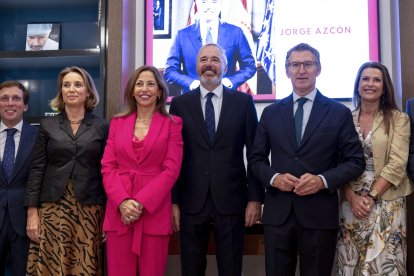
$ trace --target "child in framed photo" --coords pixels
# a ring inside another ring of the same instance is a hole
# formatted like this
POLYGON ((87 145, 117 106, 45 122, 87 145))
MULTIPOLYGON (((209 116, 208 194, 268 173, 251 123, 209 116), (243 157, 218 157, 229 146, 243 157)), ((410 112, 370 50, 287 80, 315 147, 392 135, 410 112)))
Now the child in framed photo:
POLYGON ((28 24, 27 26, 26 49, 26 51, 34 51, 55 50, 59 50, 59 38, 60 28, 59 24, 45 23, 38 23, 36 24, 28 24))

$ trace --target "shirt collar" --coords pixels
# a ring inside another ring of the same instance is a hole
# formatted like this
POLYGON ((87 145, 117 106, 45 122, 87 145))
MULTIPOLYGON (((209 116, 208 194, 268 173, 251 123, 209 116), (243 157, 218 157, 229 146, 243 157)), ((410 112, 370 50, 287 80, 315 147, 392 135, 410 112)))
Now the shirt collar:
POLYGON ((203 42, 206 37, 207 33, 207 29, 208 27, 211 28, 210 31, 214 42, 217 42, 218 38, 218 30, 220 22, 219 18, 218 20, 214 20, 208 24, 202 20, 199 21, 200 33, 201 36, 203 40, 203 42))
MULTIPOLYGON (((24 120, 19 120, 21 121, 12 128, 14 128, 18 130, 20 132, 22 131, 23 121, 24 120)), ((7 129, 8 127, 2 122, 4 121, 1 121, 0 126, 0 132, 1 132, 7 129)))
POLYGON ((207 24, 205 21, 201 20, 199 21, 200 27, 200 29, 205 30, 207 30, 207 27, 210 27, 213 32, 217 32, 215 31, 218 30, 220 21, 217 17, 217 20, 214 20, 210 22, 207 24))
MULTIPOLYGON (((211 92, 215 94, 218 98, 221 98, 223 95, 223 85, 220 85, 212 91, 211 92)), ((201 98, 205 98, 210 91, 209 91, 206 89, 201 85, 200 86, 201 98)))
MULTIPOLYGON (((316 87, 315 89, 311 91, 311 92, 304 96, 304 98, 306 98, 311 101, 313 102, 315 99, 317 91, 316 87)), ((294 102, 298 101, 296 100, 302 97, 300 96, 299 96, 294 90, 293 93, 293 102, 294 102)))

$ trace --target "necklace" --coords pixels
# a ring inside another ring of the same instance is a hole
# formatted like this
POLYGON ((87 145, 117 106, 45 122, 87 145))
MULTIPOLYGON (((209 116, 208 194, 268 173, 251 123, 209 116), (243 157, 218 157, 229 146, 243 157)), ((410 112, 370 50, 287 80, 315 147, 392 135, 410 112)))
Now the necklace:
POLYGON ((145 118, 139 118, 137 117, 136 121, 139 122, 144 122, 148 121, 152 119, 152 116, 145 118))
POLYGON ((72 120, 68 119, 70 124, 80 124, 83 119, 82 117, 81 119, 77 120, 72 120))

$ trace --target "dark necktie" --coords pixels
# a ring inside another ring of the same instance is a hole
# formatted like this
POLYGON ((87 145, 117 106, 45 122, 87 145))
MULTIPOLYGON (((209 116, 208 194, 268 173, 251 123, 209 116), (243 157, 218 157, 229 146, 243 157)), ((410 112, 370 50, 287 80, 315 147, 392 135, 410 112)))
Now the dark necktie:
POLYGON ((8 128, 7 130, 6 128, 7 134, 6 142, 5 144, 3 157, 2 166, 4 176, 7 182, 10 180, 13 172, 14 167, 15 149, 14 133, 18 130, 14 128, 8 128))
POLYGON ((207 29, 206 42, 206 44, 213 43, 213 40, 211 32, 211 28, 209 26, 207 29))
POLYGON ((303 115, 303 107, 304 103, 309 99, 301 97, 303 98, 301 98, 297 99, 298 106, 294 117, 295 121, 295 130, 297 145, 299 145, 301 141, 302 137, 302 133, 303 115))
POLYGON ((213 143, 215 134, 215 120, 214 107, 212 102, 212 98, 214 95, 214 93, 210 92, 207 95, 207 100, 205 106, 205 121, 208 133, 210 140, 211 143, 213 143))

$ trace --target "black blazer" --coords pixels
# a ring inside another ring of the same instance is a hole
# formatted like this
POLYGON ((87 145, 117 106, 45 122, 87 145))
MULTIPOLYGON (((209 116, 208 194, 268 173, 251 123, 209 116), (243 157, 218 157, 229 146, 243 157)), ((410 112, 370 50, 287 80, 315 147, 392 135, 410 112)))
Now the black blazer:
POLYGON ((41 202, 51 202, 59 200, 65 191, 68 180, 71 179, 74 185, 74 190, 76 198, 81 204, 104 204, 104 189, 103 189, 100 163, 108 134, 108 122, 104 119, 98 117, 91 113, 85 113, 85 117, 80 125, 76 135, 73 135, 70 125, 64 112, 52 117, 48 117, 41 120, 39 129, 39 133, 34 151, 25 200, 25 205, 28 206, 38 207, 41 202))
POLYGON ((308 228, 317 229, 336 229, 338 224, 338 202, 337 189, 348 182, 362 174, 365 164, 362 147, 357 134, 349 108, 324 96, 318 91, 316 95, 308 122, 300 146, 297 145, 295 137, 293 107, 293 99, 292 95, 265 108, 258 126, 250 160, 253 173, 267 189, 265 198, 263 218, 263 224, 282 225, 293 208, 300 224, 308 228), (312 195, 304 196, 299 196, 292 192, 284 192, 270 185, 271 178, 277 173, 289 173, 299 178, 303 173, 322 174, 327 181, 329 189, 324 189, 312 195), (269 153, 271 153, 271 161, 269 165, 269 153))
POLYGON ((7 183, 3 175, 2 169, 0 167, 0 228, 2 227, 6 208, 8 209, 9 214, 13 228, 19 235, 26 236, 27 209, 26 211, 23 204, 28 176, 31 162, 32 150, 35 143, 37 132, 37 128, 23 121, 23 124, 19 146, 17 152, 13 174, 9 183, 7 183))
POLYGON ((252 97, 249 95, 229 90, 223 86, 223 99, 220 117, 215 137, 215 141, 212 145, 209 140, 201 105, 199 88, 180 96, 173 98, 170 109, 171 114, 175 114, 183 119, 183 130, 184 154, 180 176, 173 190, 173 203, 178 203, 181 212, 193 214, 199 212, 203 206, 209 190, 217 210, 223 215, 244 214, 247 201, 262 201, 263 193, 262 187, 251 177, 250 173, 246 173, 243 150, 245 145, 249 156, 257 125, 257 116, 252 97))

